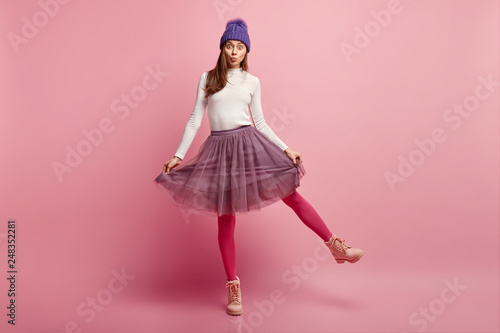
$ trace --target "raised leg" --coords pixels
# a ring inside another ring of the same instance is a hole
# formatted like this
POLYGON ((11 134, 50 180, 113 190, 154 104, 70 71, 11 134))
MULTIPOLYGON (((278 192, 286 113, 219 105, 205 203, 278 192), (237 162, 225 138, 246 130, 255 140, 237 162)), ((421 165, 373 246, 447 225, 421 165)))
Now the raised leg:
POLYGON ((316 211, 311 204, 304 199, 296 190, 292 194, 286 197, 282 200, 285 204, 292 208, 304 224, 316 233, 320 237, 325 241, 327 241, 332 237, 332 233, 316 211))
POLYGON ((347 246, 341 238, 331 232, 319 215, 311 205, 295 190, 292 194, 284 198, 283 202, 292 208, 305 225, 311 229, 319 236, 323 239, 330 250, 337 263, 343 263, 347 261, 351 263, 355 263, 366 253, 360 249, 347 246))

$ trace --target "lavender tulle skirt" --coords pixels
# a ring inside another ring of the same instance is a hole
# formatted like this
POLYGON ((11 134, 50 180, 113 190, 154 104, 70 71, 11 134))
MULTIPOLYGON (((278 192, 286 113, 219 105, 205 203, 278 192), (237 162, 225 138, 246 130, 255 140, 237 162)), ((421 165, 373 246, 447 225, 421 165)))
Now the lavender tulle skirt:
POLYGON ((154 181, 173 203, 189 211, 211 215, 233 215, 237 212, 244 213, 258 210, 290 195, 294 190, 300 186, 300 180, 306 173, 303 165, 298 158, 296 167, 286 154, 266 136, 251 125, 228 130, 213 131, 203 143, 195 156, 177 167, 170 170, 169 174, 161 173, 154 181))

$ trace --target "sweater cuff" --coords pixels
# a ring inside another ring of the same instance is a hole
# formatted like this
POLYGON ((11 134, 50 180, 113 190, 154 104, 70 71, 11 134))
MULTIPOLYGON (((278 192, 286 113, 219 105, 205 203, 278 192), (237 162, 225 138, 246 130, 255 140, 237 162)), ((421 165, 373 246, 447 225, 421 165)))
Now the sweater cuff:
POLYGON ((176 152, 174 155, 174 157, 177 157, 182 160, 184 159, 184 154, 179 153, 181 152, 176 152))

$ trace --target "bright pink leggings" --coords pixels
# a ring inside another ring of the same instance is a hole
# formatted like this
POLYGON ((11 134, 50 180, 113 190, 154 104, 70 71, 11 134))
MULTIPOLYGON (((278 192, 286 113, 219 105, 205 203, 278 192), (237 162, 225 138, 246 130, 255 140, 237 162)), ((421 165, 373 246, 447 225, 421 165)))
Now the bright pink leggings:
MULTIPOLYGON (((236 280, 236 252, 234 236, 235 222, 235 215, 223 215, 218 217, 218 241, 224 267, 228 281, 236 280)), ((285 204, 292 208, 304 224, 312 230, 325 241, 327 241, 331 238, 332 233, 316 211, 296 190, 293 193, 282 200, 285 204)))

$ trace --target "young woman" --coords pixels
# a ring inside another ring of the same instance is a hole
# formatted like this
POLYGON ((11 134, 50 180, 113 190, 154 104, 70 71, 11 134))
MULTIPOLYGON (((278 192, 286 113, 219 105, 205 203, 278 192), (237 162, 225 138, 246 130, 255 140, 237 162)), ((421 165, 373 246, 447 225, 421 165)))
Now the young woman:
POLYGON ((347 246, 342 239, 332 233, 312 206, 296 191, 305 172, 301 154, 293 150, 281 141, 265 121, 261 105, 261 89, 259 79, 247 72, 250 41, 246 24, 241 18, 228 21, 220 42, 220 54, 215 68, 202 74, 199 81, 195 106, 187 123, 179 146, 172 159, 164 164, 163 172, 153 181, 163 189, 167 190, 174 203, 182 207, 217 216, 218 224, 218 241, 224 267, 227 276, 228 300, 227 313, 231 315, 242 315, 240 279, 236 276, 236 259, 234 233, 236 212, 245 213, 258 210, 280 200, 293 209, 304 224, 321 237, 337 262, 357 262, 364 254, 363 250, 347 246), (195 156, 179 167, 201 124, 205 109, 207 110, 211 134, 204 142, 195 156))

